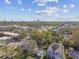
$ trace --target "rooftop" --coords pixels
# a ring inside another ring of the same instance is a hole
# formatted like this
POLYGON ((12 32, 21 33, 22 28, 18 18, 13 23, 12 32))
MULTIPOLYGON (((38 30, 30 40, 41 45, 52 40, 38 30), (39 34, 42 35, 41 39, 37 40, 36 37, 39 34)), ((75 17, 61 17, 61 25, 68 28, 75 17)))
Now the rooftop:
POLYGON ((8 32, 0 32, 1 33, 12 36, 19 36, 19 34, 18 33, 8 32))
POLYGON ((10 37, 2 36, 4 37, 0 37, 0 40, 6 40, 12 38, 10 37))

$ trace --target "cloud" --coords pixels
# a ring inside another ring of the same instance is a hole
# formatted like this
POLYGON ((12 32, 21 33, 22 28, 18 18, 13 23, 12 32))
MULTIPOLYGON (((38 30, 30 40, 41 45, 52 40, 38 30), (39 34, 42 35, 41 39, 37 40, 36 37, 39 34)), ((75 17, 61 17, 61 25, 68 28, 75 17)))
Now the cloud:
POLYGON ((68 13, 69 11, 69 9, 64 9, 63 8, 62 13, 68 13))
MULTIPOLYGON (((11 0, 5 0, 3 1, 7 4, 11 4, 11 0)), ((23 4, 22 3, 22 0, 16 0, 19 5, 23 4)))
POLYGON ((9 0, 5 0, 3 1, 7 4, 11 4, 11 1, 9 0))
POLYGON ((35 13, 47 16, 58 16, 60 14, 64 14, 69 12, 69 9, 60 8, 56 7, 47 7, 46 9, 42 10, 35 11, 35 13))
POLYGON ((21 5, 22 4, 22 0, 17 0, 18 4, 21 5))
POLYGON ((42 3, 51 2, 57 2, 58 4, 59 0, 35 0, 34 2, 42 3))
POLYGON ((70 4, 70 7, 73 8, 76 6, 74 4, 70 4))
POLYGON ((54 2, 58 3, 60 1, 58 0, 34 0, 33 3, 37 3, 38 6, 46 6, 44 5, 48 2, 54 2))
POLYGON ((63 8, 67 8, 68 6, 67 5, 63 5, 63 8))
POLYGON ((46 4, 42 3, 37 3, 38 6, 46 6, 46 4))
POLYGON ((17 8, 15 7, 7 7, 7 8, 15 10, 17 8))
POLYGON ((68 5, 70 6, 66 5, 63 5, 63 8, 74 8, 76 6, 73 4, 68 5))
POLYGON ((37 14, 42 14, 43 15, 50 16, 58 14, 58 11, 59 13, 60 9, 56 7, 48 7, 44 10, 36 11, 37 14))
POLYGON ((23 8, 20 9, 21 11, 25 11, 25 9, 23 8))
POLYGON ((29 12, 33 10, 32 9, 28 9, 29 12))

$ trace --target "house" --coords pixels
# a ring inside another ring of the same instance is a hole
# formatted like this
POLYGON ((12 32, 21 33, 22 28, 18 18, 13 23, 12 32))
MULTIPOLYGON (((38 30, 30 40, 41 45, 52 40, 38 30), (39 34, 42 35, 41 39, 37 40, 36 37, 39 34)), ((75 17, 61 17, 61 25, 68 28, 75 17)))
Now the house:
POLYGON ((15 27, 16 29, 17 30, 21 30, 22 31, 23 30, 28 31, 30 27, 28 26, 19 26, 15 27))
POLYGON ((0 32, 1 33, 2 33, 6 35, 8 35, 12 37, 16 37, 20 36, 20 34, 11 32, 0 32))
POLYGON ((63 39, 69 40, 72 39, 72 35, 63 35, 63 39))
POLYGON ((0 37, 0 47, 2 47, 7 44, 10 43, 11 37, 10 37, 2 36, 4 37, 0 37))
POLYGON ((13 26, 0 26, 0 31, 11 31, 15 28, 13 26))
POLYGON ((58 27, 54 27, 53 29, 52 27, 52 32, 60 32, 60 29, 62 28, 58 27))

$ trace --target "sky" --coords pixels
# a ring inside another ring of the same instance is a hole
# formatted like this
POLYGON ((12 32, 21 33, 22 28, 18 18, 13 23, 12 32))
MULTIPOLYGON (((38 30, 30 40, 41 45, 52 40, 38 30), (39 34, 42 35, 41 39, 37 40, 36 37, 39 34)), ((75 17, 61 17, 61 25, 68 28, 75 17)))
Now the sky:
POLYGON ((45 21, 78 21, 79 17, 79 0, 0 0, 0 21, 6 20, 7 21, 35 21, 33 20, 38 21, 36 20, 45 21))

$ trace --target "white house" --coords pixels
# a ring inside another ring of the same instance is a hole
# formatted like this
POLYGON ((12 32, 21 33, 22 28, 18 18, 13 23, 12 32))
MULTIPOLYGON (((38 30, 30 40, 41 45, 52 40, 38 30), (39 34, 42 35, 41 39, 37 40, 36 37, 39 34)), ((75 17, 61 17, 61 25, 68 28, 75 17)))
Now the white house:
POLYGON ((0 45, 1 47, 9 43, 11 38, 12 37, 8 37, 5 36, 1 37, 0 38, 0 45))

